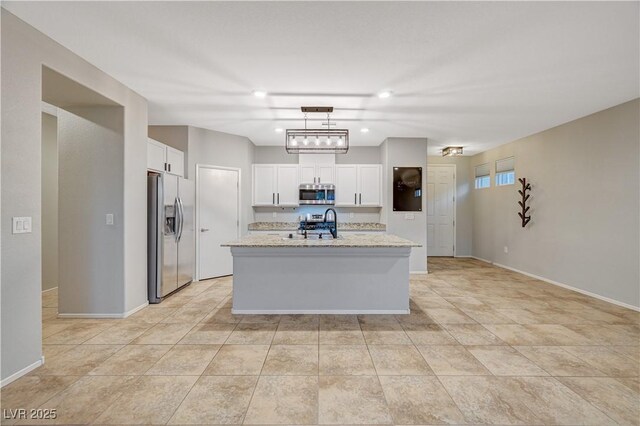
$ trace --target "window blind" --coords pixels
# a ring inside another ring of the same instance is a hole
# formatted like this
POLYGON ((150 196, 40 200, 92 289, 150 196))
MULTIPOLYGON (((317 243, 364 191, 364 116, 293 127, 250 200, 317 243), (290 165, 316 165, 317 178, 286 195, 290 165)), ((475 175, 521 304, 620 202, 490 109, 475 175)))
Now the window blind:
POLYGON ((514 166, 515 158, 513 157, 508 157, 510 158, 501 159, 496 161, 496 172, 498 173, 503 172, 510 171, 514 170, 514 166))
POLYGON ((485 163, 487 164, 482 164, 475 167, 475 177, 481 177, 490 175, 490 168, 489 163, 485 163))

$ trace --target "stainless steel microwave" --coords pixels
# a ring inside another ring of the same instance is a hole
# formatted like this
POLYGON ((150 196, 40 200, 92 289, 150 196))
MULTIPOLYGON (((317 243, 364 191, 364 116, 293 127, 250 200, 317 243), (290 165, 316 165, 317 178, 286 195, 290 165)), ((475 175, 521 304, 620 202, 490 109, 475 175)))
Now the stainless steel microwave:
POLYGON ((335 185, 331 184, 302 184, 299 188, 299 205, 335 205, 335 185))

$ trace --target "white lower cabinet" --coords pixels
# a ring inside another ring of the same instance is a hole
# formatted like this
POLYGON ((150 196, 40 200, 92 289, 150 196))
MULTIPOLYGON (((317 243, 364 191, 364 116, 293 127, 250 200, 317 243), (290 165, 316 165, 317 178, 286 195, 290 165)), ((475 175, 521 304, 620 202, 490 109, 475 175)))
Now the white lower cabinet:
POLYGON ((362 164, 354 165, 341 164, 335 166, 336 186, 336 206, 341 207, 380 207, 382 204, 382 174, 381 165, 377 164, 362 164))
POLYGON ((288 206, 293 207, 298 206, 299 172, 298 165, 284 164, 279 165, 275 164, 253 164, 253 206, 280 206, 284 207, 288 206))

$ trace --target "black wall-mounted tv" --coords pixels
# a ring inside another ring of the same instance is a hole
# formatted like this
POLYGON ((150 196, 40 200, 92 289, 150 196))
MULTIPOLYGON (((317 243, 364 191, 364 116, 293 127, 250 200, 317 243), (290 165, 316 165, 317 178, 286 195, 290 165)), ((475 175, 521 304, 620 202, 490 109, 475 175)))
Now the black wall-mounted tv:
POLYGON ((422 211, 422 167, 393 167, 393 211, 422 211))

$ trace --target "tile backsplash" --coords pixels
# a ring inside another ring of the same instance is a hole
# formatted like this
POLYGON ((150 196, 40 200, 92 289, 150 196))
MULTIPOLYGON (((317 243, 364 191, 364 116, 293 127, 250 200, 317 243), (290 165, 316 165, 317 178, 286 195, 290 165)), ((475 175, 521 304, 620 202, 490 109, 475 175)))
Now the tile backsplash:
MULTIPOLYGON (((300 215, 306 215, 307 213, 316 214, 323 214, 329 206, 301 206, 296 208, 286 207, 288 208, 276 207, 254 207, 254 222, 297 222, 300 215)), ((365 222, 370 223, 378 223, 381 221, 380 208, 373 207, 369 208, 362 207, 352 208, 334 207, 338 215, 338 220, 343 223, 351 222, 354 223, 361 223, 365 222)))

